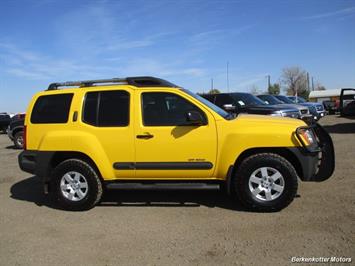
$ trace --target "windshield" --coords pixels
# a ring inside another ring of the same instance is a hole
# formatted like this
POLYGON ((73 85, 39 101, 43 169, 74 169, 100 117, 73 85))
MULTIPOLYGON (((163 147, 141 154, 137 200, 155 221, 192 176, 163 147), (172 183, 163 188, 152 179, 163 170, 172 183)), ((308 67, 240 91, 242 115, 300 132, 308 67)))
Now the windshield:
POLYGON ((301 97, 291 96, 287 98, 289 98, 294 103, 306 103, 306 100, 301 97))
POLYGON ((282 95, 279 95, 275 96, 275 97, 284 103, 292 104, 295 103, 286 96, 282 95))
POLYGON ((258 95, 260 96, 256 96, 265 102, 266 103, 270 105, 273 105, 282 104, 284 103, 272 95, 258 95))
POLYGON ((243 107, 243 106, 260 105, 265 105, 267 104, 255 96, 251 94, 245 93, 231 93, 230 95, 239 105, 243 107))
POLYGON ((218 114, 224 118, 229 120, 230 119, 234 118, 234 116, 225 111, 204 98, 186 89, 180 89, 197 100, 201 102, 205 105, 207 106, 218 114))

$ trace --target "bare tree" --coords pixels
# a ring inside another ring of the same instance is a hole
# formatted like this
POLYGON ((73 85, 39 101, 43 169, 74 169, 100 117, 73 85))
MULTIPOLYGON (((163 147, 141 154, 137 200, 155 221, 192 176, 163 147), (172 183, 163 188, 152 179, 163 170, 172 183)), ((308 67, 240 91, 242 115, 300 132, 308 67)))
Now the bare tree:
POLYGON ((302 96, 307 98, 309 93, 309 91, 307 79, 307 72, 299 67, 295 66, 296 67, 287 67, 282 70, 282 74, 281 79, 282 83, 285 85, 287 92, 288 95, 297 95, 302 96))
POLYGON ((315 87, 315 90, 318 91, 326 90, 326 89, 322 84, 318 82, 315 87))

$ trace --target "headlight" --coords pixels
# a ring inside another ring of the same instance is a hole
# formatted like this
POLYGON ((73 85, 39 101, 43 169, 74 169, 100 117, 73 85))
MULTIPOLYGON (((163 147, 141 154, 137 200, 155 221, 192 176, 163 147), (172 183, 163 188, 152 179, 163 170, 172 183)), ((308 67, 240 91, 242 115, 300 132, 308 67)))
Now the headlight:
POLYGON ((271 116, 282 116, 284 115, 280 112, 276 112, 278 113, 272 113, 271 116))
POLYGON ((283 112, 280 114, 284 117, 288 116, 289 115, 285 112, 283 112))
POLYGON ((311 128, 303 127, 298 127, 296 131, 296 135, 303 145, 304 146, 308 146, 315 145, 317 144, 315 135, 314 134, 311 128))

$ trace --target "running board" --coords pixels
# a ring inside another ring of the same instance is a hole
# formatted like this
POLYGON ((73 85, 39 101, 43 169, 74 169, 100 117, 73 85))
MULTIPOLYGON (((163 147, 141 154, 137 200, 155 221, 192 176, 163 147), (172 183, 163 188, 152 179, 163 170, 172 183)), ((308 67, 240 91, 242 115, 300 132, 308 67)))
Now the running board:
POLYGON ((118 182, 114 182, 116 183, 107 183, 106 186, 107 189, 111 189, 132 190, 216 190, 220 189, 220 185, 218 184, 204 183, 197 183, 199 182, 193 183, 128 183, 124 182, 120 183, 118 182))

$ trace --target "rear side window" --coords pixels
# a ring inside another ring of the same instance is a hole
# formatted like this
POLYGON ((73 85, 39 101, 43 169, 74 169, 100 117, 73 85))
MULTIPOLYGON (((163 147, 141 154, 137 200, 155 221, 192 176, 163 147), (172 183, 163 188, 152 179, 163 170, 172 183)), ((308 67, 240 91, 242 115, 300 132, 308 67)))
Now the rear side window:
POLYGON ((69 115, 69 112, 72 100, 73 94, 59 94, 57 95, 52 95, 40 96, 37 100, 33 108, 31 115, 31 123, 36 124, 46 124, 55 123, 53 124, 62 123, 67 123, 69 115))
POLYGON ((129 93, 121 90, 113 91, 90 92, 86 94, 86 96, 83 111, 83 122, 94 126, 103 127, 107 127, 120 126, 118 127, 128 126, 129 122, 129 93))

